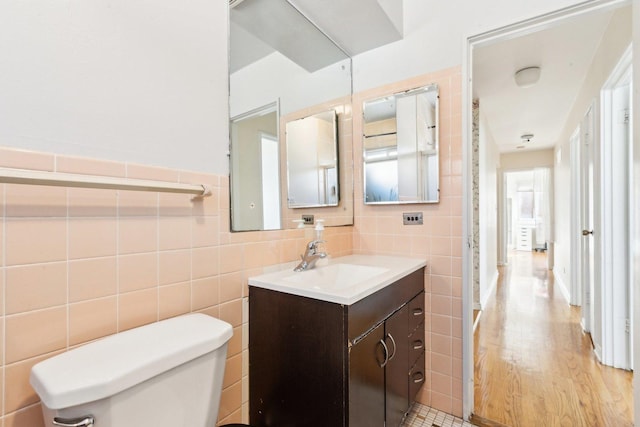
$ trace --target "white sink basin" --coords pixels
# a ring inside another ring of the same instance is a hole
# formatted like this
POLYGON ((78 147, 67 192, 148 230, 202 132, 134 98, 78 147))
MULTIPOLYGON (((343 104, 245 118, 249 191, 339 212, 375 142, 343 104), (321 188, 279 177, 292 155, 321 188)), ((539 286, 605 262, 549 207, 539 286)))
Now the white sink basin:
POLYGON ((297 272, 282 278, 282 280, 298 284, 303 284, 317 290, 337 290, 349 288, 389 271, 387 268, 374 267, 370 266, 351 264, 338 263, 316 268, 307 271, 297 272))
POLYGON ((293 264, 280 265, 278 271, 249 278, 248 282, 250 286, 258 287, 341 304, 350 305, 413 272, 426 265, 425 260, 401 257, 370 255, 350 255, 343 257, 329 259, 327 265, 319 265, 310 270, 299 272, 293 272, 293 264))

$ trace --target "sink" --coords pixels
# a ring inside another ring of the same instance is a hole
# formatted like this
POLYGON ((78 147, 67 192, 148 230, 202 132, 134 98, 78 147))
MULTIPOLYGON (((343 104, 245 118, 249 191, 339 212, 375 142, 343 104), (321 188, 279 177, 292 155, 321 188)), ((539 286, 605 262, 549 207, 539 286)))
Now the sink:
POLYGON ((316 268, 306 271, 298 272, 282 278, 282 280, 298 284, 303 284, 317 290, 335 290, 346 289, 371 279, 390 270, 378 267, 352 264, 338 263, 316 268))
POLYGON ((425 265, 425 260, 402 257, 375 255, 350 255, 341 257, 321 260, 326 265, 318 265, 313 269, 300 272, 292 272, 294 263, 280 265, 277 271, 248 278, 249 286, 257 287, 340 304, 350 305, 417 270, 425 265))

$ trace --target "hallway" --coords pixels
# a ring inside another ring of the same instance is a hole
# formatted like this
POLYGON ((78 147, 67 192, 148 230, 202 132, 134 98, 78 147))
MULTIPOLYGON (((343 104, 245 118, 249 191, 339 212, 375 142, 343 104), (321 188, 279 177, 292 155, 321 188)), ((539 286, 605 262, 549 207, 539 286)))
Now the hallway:
POLYGON ((631 426, 633 409, 632 373, 599 365, 591 349, 590 337, 582 333, 580 323, 580 308, 569 306, 559 291, 555 289, 553 275, 546 267, 546 255, 542 253, 515 251, 509 253, 509 265, 501 268, 495 298, 491 299, 481 316, 474 337, 475 377, 474 396, 475 416, 513 427, 520 426, 631 426))

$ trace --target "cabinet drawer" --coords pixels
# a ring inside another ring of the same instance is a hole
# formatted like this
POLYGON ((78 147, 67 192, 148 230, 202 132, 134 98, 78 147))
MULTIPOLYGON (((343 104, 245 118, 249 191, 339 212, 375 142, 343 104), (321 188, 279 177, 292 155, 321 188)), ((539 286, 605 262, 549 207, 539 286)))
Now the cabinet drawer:
POLYGON ((424 353, 425 349, 425 333, 424 322, 417 327, 409 337, 409 366, 413 366, 420 356, 424 353))
POLYGON ((416 363, 410 371, 409 376, 409 403, 412 404, 416 401, 416 397, 420 389, 425 382, 425 353, 423 352, 416 363))
POLYGON ((425 314, 425 296, 424 292, 421 292, 409 302, 409 332, 412 333, 420 324, 424 322, 425 314))

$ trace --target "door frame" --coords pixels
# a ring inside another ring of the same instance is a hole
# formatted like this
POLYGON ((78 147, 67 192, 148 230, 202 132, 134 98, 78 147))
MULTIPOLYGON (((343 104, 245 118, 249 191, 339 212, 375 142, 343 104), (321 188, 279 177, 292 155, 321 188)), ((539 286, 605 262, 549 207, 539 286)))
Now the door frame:
POLYGON ((599 223, 599 210, 601 195, 599 183, 600 166, 596 162, 595 153, 599 151, 600 144, 598 120, 599 114, 595 98, 589 106, 583 117, 570 138, 571 159, 570 163, 571 175, 571 197, 570 212, 571 234, 571 266, 570 305, 581 306, 581 324, 583 331, 591 333, 597 354, 599 331, 597 317, 594 311, 598 298, 596 294, 600 284, 600 278, 599 269, 594 260, 602 258, 600 252, 602 232, 595 224, 599 223), (593 235, 583 236, 583 230, 593 230, 597 230, 593 235))
POLYGON ((596 227, 601 229, 602 252, 600 270, 602 279, 600 289, 596 289, 596 317, 602 322, 599 340, 600 348, 596 348, 598 357, 603 364, 624 369, 631 369, 632 361, 632 336, 633 318, 632 295, 633 272, 631 262, 629 241, 620 237, 631 235, 632 230, 631 219, 633 214, 631 200, 631 172, 633 166, 631 160, 631 139, 633 132, 631 122, 629 145, 623 146, 611 142, 614 137, 612 124, 619 120, 615 113, 613 103, 614 91, 627 83, 632 88, 632 48, 629 46, 604 84, 600 94, 601 134, 600 154, 602 167, 601 181, 602 189, 601 195, 602 199, 600 220, 596 227))
POLYGON ((472 235, 474 215, 473 208, 472 163, 471 159, 472 141, 472 112, 473 52, 474 48, 538 31, 580 15, 621 7, 632 2, 628 0, 594 0, 582 3, 499 28, 478 34, 473 34, 466 37, 463 48, 464 52, 462 67, 462 128, 463 148, 462 152, 463 170, 463 231, 466 241, 463 241, 462 266, 463 287, 462 292, 463 314, 463 337, 462 341, 463 351, 462 387, 463 401, 463 418, 468 420, 473 411, 474 399, 474 350, 473 327, 473 241, 472 235))
MULTIPOLYGON (((570 211, 570 224, 572 237, 570 243, 571 248, 570 259, 571 269, 569 291, 569 305, 581 306, 583 301, 582 276, 583 272, 581 260, 582 248, 582 239, 581 235, 582 223, 581 219, 582 203, 582 181, 581 177, 582 153, 582 123, 580 123, 573 132, 570 138, 570 186, 571 190, 570 211)), ((583 330, 589 331, 589 324, 585 324, 584 317, 581 322, 583 330)))

